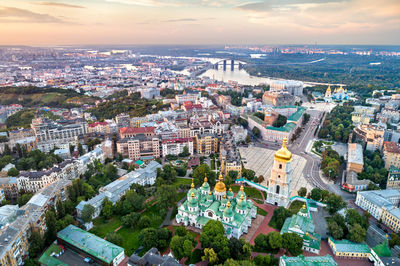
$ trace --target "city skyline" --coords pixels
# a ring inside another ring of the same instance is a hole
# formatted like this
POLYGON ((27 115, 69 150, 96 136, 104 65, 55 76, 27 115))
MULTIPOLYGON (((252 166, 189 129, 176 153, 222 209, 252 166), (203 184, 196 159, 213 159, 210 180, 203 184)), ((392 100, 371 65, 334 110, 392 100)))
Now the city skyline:
POLYGON ((400 44, 400 2, 396 0, 385 0, 377 2, 370 0, 287 0, 283 1, 269 0, 259 1, 245 0, 221 1, 197 0, 93 0, 87 1, 65 0, 40 1, 28 0, 13 1, 5 0, 0 5, 0 45, 28 45, 37 46, 70 45, 182 44, 254 44, 258 43, 277 44, 380 44, 394 45, 400 44))

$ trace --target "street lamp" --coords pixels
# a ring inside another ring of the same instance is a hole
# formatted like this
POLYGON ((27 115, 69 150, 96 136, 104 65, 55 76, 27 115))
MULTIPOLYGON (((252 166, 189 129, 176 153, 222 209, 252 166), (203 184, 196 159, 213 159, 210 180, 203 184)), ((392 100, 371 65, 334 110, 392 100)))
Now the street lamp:
POLYGON ((332 170, 329 170, 329 178, 331 178, 331 174, 332 170))

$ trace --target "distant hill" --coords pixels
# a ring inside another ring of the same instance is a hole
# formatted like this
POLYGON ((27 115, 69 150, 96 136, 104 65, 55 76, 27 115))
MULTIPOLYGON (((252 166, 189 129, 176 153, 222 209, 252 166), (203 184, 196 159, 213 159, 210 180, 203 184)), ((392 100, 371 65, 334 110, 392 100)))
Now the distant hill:
POLYGON ((29 86, 30 87, 6 87, 0 88, 0 104, 6 105, 13 104, 20 104, 26 107, 43 107, 43 106, 67 108, 79 106, 83 104, 94 104, 96 98, 81 94, 76 92, 72 90, 61 89, 57 88, 41 88, 29 86))

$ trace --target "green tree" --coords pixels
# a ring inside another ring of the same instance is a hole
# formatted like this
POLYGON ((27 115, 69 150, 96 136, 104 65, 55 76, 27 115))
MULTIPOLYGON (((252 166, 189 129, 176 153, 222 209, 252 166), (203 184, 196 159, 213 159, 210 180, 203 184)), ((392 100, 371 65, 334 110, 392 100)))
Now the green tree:
POLYGON ((251 136, 248 134, 246 137, 245 141, 246 143, 250 143, 251 141, 251 136))
POLYGON ((12 168, 9 170, 8 169, 7 175, 10 176, 15 177, 19 175, 19 171, 15 168, 14 167, 12 168))
POLYGON ((342 227, 341 227, 334 221, 330 221, 332 222, 328 222, 328 231, 332 236, 335 239, 341 239, 343 237, 344 233, 342 227))
POLYGON ((204 251, 204 256, 202 256, 202 260, 204 261, 208 261, 211 265, 216 264, 218 261, 218 257, 217 253, 212 249, 214 248, 205 248, 204 251))
POLYGON ((22 207, 24 205, 32 198, 33 194, 31 193, 23 193, 25 194, 20 195, 17 200, 17 205, 18 203, 19 207, 22 207))
POLYGON ((175 231, 175 235, 181 236, 185 236, 187 233, 187 231, 185 227, 184 226, 180 226, 176 228, 175 231))
POLYGON ((56 216, 53 210, 52 211, 51 209, 47 211, 45 215, 46 226, 45 239, 46 245, 48 245, 53 242, 56 238, 57 234, 57 224, 56 226, 57 221, 56 216))
POLYGON ((225 230, 221 222, 213 220, 209 220, 206 224, 202 229, 202 232, 199 239, 201 243, 203 248, 211 247, 211 246, 219 236, 224 236, 225 232, 225 230))
POLYGON ((111 216, 113 211, 113 207, 112 202, 107 199, 109 198, 105 198, 102 203, 102 208, 101 213, 104 217, 105 219, 109 219, 111 216))
POLYGON ((348 239, 351 241, 359 243, 363 242, 366 238, 366 231, 362 226, 358 224, 353 224, 355 225, 350 226, 349 234, 348 235, 348 239))
POLYGON ((202 164, 200 165, 194 169, 192 176, 194 178, 194 182, 196 186, 200 186, 204 181, 204 177, 207 175, 208 182, 211 187, 215 186, 216 182, 216 173, 209 168, 208 164, 202 164))
POLYGON ((36 231, 33 231, 29 239, 29 254, 31 258, 36 258, 40 255, 44 248, 44 240, 40 233, 36 231))
POLYGON ((184 257, 190 257, 191 254, 194 247, 192 242, 189 240, 185 240, 183 243, 183 251, 184 257))
POLYGON ((156 197, 158 201, 158 203, 160 207, 165 209, 174 205, 178 198, 178 194, 176 192, 176 188, 172 185, 163 185, 159 187, 158 186, 156 193, 156 197))
POLYGON ((56 203, 56 207, 57 217, 58 219, 62 219, 65 215, 65 210, 63 202, 62 203, 61 199, 57 199, 56 203))
POLYGON ((120 235, 116 232, 109 232, 106 236, 106 240, 116 245, 120 246, 122 244, 123 240, 122 236, 120 235))
POLYGON ((298 195, 301 197, 305 197, 307 194, 307 189, 305 187, 301 187, 298 191, 298 195))
POLYGON ((128 228, 136 228, 138 222, 140 218, 140 214, 138 213, 133 212, 131 213, 126 215, 121 218, 122 225, 128 228))
POLYGON ((280 249, 282 246, 282 238, 280 233, 278 232, 270 232, 268 235, 269 246, 273 249, 280 249))
POLYGON ((262 252, 266 252, 270 250, 271 248, 269 244, 269 238, 267 235, 263 234, 259 234, 254 240, 254 246, 256 251, 262 252))
POLYGON ((95 212, 95 208, 91 205, 87 204, 86 205, 85 204, 81 213, 81 217, 84 222, 87 223, 91 221, 95 212))
POLYGON ((141 230, 142 229, 149 227, 151 224, 151 219, 147 216, 141 216, 138 222, 138 226, 141 230))
POLYGON ((316 201, 320 201, 321 199, 321 189, 317 188, 313 188, 311 191, 311 199, 315 200, 316 201))
POLYGON ((279 207, 275 209, 272 217, 269 223, 270 226, 279 230, 281 229, 284 223, 287 218, 292 216, 292 213, 287 209, 283 207, 279 207))
POLYGON ((258 127, 253 127, 252 132, 257 138, 260 137, 261 133, 260 129, 256 128, 258 127))
POLYGON ((327 198, 325 204, 326 202, 327 207, 326 207, 328 211, 331 215, 335 213, 341 209, 347 206, 347 203, 343 201, 342 197, 333 193, 331 193, 327 198))
POLYGON ((286 233, 282 234, 282 239, 283 247, 290 252, 293 256, 297 256, 301 254, 302 254, 303 239, 297 234, 295 233, 286 233))

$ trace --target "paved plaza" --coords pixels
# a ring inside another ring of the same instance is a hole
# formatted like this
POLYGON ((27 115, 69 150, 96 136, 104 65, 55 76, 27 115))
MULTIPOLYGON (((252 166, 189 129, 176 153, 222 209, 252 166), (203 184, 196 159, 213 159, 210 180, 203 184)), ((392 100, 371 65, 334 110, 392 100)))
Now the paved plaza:
MULTIPOLYGON (((256 176, 263 175, 265 180, 261 185, 266 186, 274 160, 274 155, 276 151, 264 148, 251 146, 253 147, 239 147, 239 152, 241 156, 243 162, 246 169, 250 169, 256 172, 256 176)), ((312 184, 309 184, 303 175, 303 170, 306 164, 306 161, 303 157, 293 154, 292 163, 291 163, 293 171, 292 182, 293 183, 291 196, 297 195, 297 191, 302 187, 306 187, 308 191, 311 191, 313 187, 312 184)))

